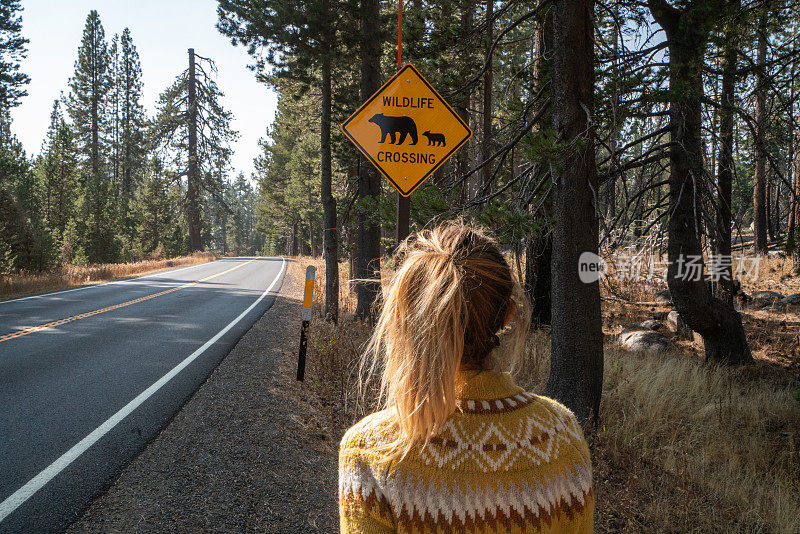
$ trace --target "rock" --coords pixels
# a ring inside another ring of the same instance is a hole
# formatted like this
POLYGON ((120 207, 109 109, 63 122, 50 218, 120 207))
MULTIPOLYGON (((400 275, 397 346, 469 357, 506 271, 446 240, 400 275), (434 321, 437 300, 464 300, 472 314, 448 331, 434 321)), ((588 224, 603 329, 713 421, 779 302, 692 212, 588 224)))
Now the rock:
POLYGON ((672 332, 678 332, 684 324, 682 319, 677 311, 678 310, 673 310, 668 313, 666 318, 666 322, 668 329, 672 332))
POLYGON ((669 340, 661 333, 650 329, 639 326, 627 327, 619 334, 618 339, 621 345, 628 350, 637 352, 646 351, 662 351, 669 350, 672 346, 669 340))
POLYGON ((650 319, 642 322, 640 324, 641 327, 656 331, 660 329, 663 325, 662 323, 654 319, 650 319))
POLYGON ((683 320, 677 310, 671 310, 667 316, 666 322, 668 329, 676 334, 676 336, 682 339, 692 339, 692 331, 689 327, 683 320))
POLYGON ((783 298, 779 302, 779 304, 786 305, 800 305, 800 293, 794 293, 796 294, 789 295, 783 298))
POLYGON ((671 297, 670 289, 665 289, 659 291, 655 294, 654 301, 659 304, 669 305, 673 304, 671 297))
POLYGON ((753 293, 752 297, 753 305, 762 307, 765 306, 770 306, 783 299, 785 295, 772 291, 767 290, 765 291, 758 291, 753 293))

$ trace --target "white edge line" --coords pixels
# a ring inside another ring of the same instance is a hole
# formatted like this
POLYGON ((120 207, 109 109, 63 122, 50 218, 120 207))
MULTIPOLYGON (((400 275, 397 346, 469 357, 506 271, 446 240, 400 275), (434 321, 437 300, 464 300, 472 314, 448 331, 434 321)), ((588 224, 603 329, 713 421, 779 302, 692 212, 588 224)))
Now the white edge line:
POLYGON ((46 298, 55 295, 88 289, 126 283, 152 276, 158 276, 164 274, 169 274, 204 265, 208 265, 224 259, 235 259, 233 258, 220 258, 211 262, 205 262, 177 268, 148 273, 138 276, 121 280, 102 282, 86 285, 76 288, 51 292, 12 299, 0 301, 0 305, 15 302, 31 299, 46 298))
POLYGON ((94 444, 110 431, 120 422, 204 352, 243 318, 265 297, 270 293, 277 282, 282 276, 286 266, 286 259, 281 257, 282 263, 281 269, 276 277, 260 297, 238 316, 209 340, 136 397, 75 445, 10 496, 0 503, 0 523, 2 521, 94 444))

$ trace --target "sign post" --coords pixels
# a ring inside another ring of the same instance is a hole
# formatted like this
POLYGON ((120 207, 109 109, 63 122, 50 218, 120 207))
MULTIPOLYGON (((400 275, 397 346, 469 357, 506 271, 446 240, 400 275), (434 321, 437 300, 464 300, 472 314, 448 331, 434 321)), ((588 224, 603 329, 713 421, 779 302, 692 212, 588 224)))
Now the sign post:
POLYGON ((342 124, 341 130, 365 156, 393 185, 404 199, 398 201, 398 237, 408 235, 408 216, 404 215, 405 235, 402 234, 402 220, 400 216, 408 213, 408 197, 457 150, 464 145, 472 135, 470 128, 412 64, 406 64, 342 124))
MULTIPOLYGON (((402 195, 398 192, 397 197, 396 226, 396 230, 395 234, 397 247, 409 235, 410 217, 410 198, 402 195)), ((398 0, 398 32, 397 55, 397 65, 398 71, 402 66, 402 28, 403 0, 398 0)))
POLYGON ((315 275, 316 267, 309 265, 306 270, 306 275, 302 315, 302 321, 300 343, 298 359, 297 376, 297 381, 304 381, 304 376, 307 346, 307 333, 311 316, 315 275))

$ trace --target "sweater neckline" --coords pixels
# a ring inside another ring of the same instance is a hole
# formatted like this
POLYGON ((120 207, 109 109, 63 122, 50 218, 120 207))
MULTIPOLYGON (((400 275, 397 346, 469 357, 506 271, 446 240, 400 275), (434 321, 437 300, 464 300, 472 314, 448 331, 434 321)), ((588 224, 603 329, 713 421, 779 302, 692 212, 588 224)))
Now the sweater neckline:
POLYGON ((516 385, 510 373, 484 370, 459 370, 456 376, 456 394, 459 399, 490 400, 511 397, 522 393, 523 389, 516 385))

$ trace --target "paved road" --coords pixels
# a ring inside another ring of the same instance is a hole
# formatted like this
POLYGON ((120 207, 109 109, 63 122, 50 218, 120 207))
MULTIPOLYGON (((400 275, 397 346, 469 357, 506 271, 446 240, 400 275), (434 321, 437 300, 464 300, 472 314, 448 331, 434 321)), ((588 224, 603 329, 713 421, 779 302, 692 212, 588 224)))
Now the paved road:
POLYGON ((156 435, 259 316, 270 307, 282 283, 286 262, 280 258, 228 258, 215 262, 183 268, 129 280, 0 303, 0 532, 60 532, 73 521, 94 495, 108 486, 124 465, 156 435))

